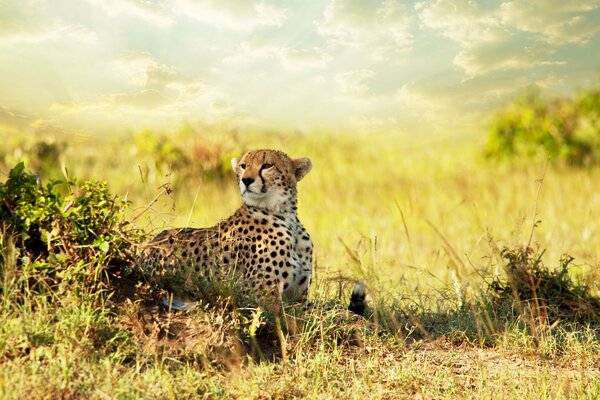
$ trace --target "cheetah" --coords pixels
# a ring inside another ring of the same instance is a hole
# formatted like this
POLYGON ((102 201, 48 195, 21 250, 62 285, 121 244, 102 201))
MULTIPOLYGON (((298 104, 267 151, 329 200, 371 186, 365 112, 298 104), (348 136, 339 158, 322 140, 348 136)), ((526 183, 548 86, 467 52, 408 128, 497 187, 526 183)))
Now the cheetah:
POLYGON ((243 293, 253 295, 256 299, 271 303, 274 309, 279 308, 281 301, 306 303, 311 282, 313 246, 310 236, 299 220, 297 214, 297 184, 312 168, 311 160, 305 157, 293 159, 280 150, 257 150, 248 152, 240 158, 233 158, 230 163, 236 175, 243 204, 233 215, 210 228, 181 228, 162 231, 148 245, 142 253, 141 266, 146 275, 157 281, 166 274, 177 273, 185 284, 193 286, 201 279, 218 279, 231 273, 238 278, 239 286, 243 293))

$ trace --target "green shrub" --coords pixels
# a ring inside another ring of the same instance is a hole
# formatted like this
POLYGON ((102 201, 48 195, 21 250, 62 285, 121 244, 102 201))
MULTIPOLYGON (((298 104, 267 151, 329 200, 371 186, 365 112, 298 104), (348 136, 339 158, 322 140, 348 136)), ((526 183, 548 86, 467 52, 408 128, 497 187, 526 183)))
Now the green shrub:
POLYGON ((491 126, 485 152, 488 157, 497 159, 523 157, 530 159, 543 158, 564 162, 570 165, 579 166, 590 165, 599 162, 600 146, 600 97, 598 89, 581 93, 577 101, 567 98, 546 99, 535 91, 529 92, 497 114, 491 126))
POLYGON ((165 175, 171 176, 172 180, 171 184, 175 187, 181 184, 189 184, 193 179, 204 178, 221 180, 231 173, 230 160, 236 153, 238 146, 236 135, 222 135, 196 131, 189 127, 184 127, 178 134, 172 137, 147 130, 134 134, 134 146, 131 152, 140 158, 142 175, 149 181, 162 180, 165 175))
POLYGON ((70 182, 54 180, 43 187, 37 176, 25 170, 23 162, 19 164, 9 172, 8 180, 0 185, 0 220, 2 224, 2 247, 5 251, 0 253, 0 265, 2 276, 16 271, 8 271, 11 267, 31 273, 32 279, 20 283, 28 286, 28 290, 40 290, 44 287, 56 288, 63 282, 77 281, 92 290, 99 289, 108 270, 128 265, 134 250, 132 245, 138 232, 124 220, 124 212, 128 204, 125 200, 111 196, 105 182, 87 181, 80 185, 70 182))

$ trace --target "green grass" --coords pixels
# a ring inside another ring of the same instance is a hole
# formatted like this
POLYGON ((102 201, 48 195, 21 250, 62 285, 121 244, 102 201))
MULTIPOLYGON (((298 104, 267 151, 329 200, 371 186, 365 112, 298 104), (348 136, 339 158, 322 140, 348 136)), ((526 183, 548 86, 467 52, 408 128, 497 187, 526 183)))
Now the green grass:
POLYGON ((578 284, 590 283, 589 295, 598 296, 600 237, 600 169, 545 168, 545 164, 496 164, 485 162, 476 138, 349 137, 338 135, 240 135, 225 140, 217 133, 193 135, 185 132, 166 137, 167 146, 144 146, 144 139, 71 137, 68 147, 41 160, 30 138, 18 138, 1 148, 0 175, 5 179, 10 168, 20 159, 42 171, 42 176, 106 179, 110 190, 132 202, 125 216, 149 233, 171 226, 208 226, 227 216, 241 204, 233 176, 215 162, 206 170, 208 160, 223 160, 254 147, 281 148, 293 156, 309 156, 314 168, 299 185, 300 217, 315 242, 315 283, 310 294, 315 306, 308 310, 289 310, 289 316, 278 323, 273 316, 250 309, 236 311, 227 306, 211 305, 186 314, 170 314, 157 309, 146 287, 130 293, 131 281, 114 281, 118 291, 110 297, 87 292, 75 284, 54 288, 42 295, 21 290, 37 271, 24 272, 3 233, 3 288, 0 311, 0 398, 390 398, 595 398, 600 396, 600 337, 597 324, 537 319, 523 310, 540 310, 526 303, 522 309, 503 303, 495 308, 486 284, 506 277, 501 249, 526 245, 533 229, 533 245, 543 250, 542 263, 557 267, 564 252, 576 258, 568 275, 578 284), (363 279, 369 289, 370 321, 354 318, 342 311, 354 279, 363 279))

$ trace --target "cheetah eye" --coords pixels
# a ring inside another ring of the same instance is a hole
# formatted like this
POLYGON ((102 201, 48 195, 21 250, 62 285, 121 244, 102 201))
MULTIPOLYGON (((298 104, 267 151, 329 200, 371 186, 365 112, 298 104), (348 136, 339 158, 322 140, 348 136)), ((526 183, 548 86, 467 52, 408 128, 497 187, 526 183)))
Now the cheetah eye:
POLYGON ((266 163, 262 165, 262 169, 268 169, 274 166, 272 165, 274 164, 268 163, 266 163))
POLYGON ((240 163, 239 165, 240 169, 244 170, 246 167, 246 163, 240 163))

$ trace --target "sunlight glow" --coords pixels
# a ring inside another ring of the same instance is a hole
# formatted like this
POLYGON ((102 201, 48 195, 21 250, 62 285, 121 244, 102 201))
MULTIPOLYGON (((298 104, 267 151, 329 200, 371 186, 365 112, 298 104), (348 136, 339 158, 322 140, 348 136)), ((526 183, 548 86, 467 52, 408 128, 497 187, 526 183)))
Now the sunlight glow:
POLYGON ((440 0, 408 3, 398 1, 324 0, 309 2, 258 0, 120 0, 3 0, 0 5, 0 133, 30 132, 42 135, 52 132, 96 134, 144 129, 175 129, 183 123, 223 123, 241 127, 303 131, 323 129, 356 132, 388 131, 419 134, 433 132, 478 132, 490 111, 496 109, 519 92, 535 84, 552 94, 571 94, 579 88, 596 84, 600 58, 600 2, 534 0, 512 1, 458 1, 440 0))

